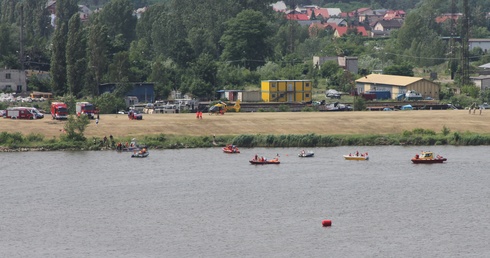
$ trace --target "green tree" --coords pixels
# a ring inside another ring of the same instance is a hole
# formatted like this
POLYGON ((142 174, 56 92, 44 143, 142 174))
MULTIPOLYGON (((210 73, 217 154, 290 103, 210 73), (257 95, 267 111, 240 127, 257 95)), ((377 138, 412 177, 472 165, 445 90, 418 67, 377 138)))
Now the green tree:
POLYGON ((383 73, 386 74, 390 75, 409 76, 414 76, 413 68, 415 68, 412 65, 407 63, 404 63, 400 65, 394 65, 386 67, 383 69, 383 73))
POLYGON ((0 23, 0 49, 3 51, 0 51, 0 63, 1 67, 15 68, 19 66, 18 62, 18 58, 13 54, 16 50, 16 43, 13 37, 13 27, 5 23, 0 23))
POLYGON ((213 58, 210 54, 202 54, 191 67, 191 69, 193 73, 196 77, 201 79, 205 82, 210 84, 211 85, 216 85, 217 81, 216 76, 218 68, 216 63, 213 58))
POLYGON ((107 28, 95 21, 89 28, 87 43, 88 63, 87 83, 85 87, 86 94, 97 96, 99 93, 99 85, 102 81, 103 77, 107 70, 108 62, 107 54, 108 54, 107 32, 107 28))
POLYGON ((68 32, 68 24, 69 20, 73 15, 78 13, 78 6, 76 0, 68 0, 64 1, 56 1, 56 27, 52 42, 51 74, 52 82, 52 91, 55 96, 62 95, 67 92, 67 87, 66 52, 67 39, 66 36, 68 32))
POLYGON ((107 81, 116 82, 129 82, 130 72, 129 54, 127 51, 123 51, 115 54, 112 61, 108 66, 107 81))
POLYGON ((327 78, 333 76, 341 69, 337 63, 336 61, 328 61, 324 63, 323 63, 320 68, 322 78, 327 78))
POLYGON ((60 20, 58 20, 56 29, 53 38, 51 65, 52 92, 56 96, 64 95, 67 91, 66 86, 67 79, 66 66, 66 43, 67 25, 60 20))
POLYGON ((80 98, 82 91, 85 84, 85 75, 87 66, 86 57, 86 40, 78 13, 72 16, 69 22, 68 35, 66 51, 67 72, 67 76, 68 92, 80 98))
POLYGON ((257 72, 260 77, 261 80, 277 80, 279 79, 278 75, 281 68, 277 63, 272 62, 268 61, 264 66, 258 67, 257 72))
POLYGON ((83 115, 78 117, 73 116, 75 115, 70 115, 68 118, 67 122, 65 123, 64 128, 66 133, 64 136, 67 140, 76 141, 85 141, 86 139, 84 135, 84 132, 86 128, 90 122, 88 116, 83 115))
POLYGON ((11 24, 15 22, 15 6, 17 1, 15 0, 3 0, 1 5, 0 8, 1 12, 0 13, 0 22, 11 24))
POLYGON ((172 90, 177 90, 180 83, 180 78, 181 77, 177 76, 178 72, 177 65, 170 60, 163 61, 157 60, 151 65, 151 73, 148 80, 155 82, 155 91, 157 99, 166 99, 169 95, 172 90))
POLYGON ((265 63, 265 59, 270 56, 271 51, 267 42, 270 32, 265 18, 263 14, 257 11, 249 10, 244 10, 235 17, 226 22, 226 30, 221 38, 221 42, 224 47, 221 59, 230 62, 242 61, 238 63, 252 70, 265 63))
POLYGON ((101 25, 105 25, 107 28, 107 33, 110 39, 114 41, 118 35, 121 35, 121 43, 118 48, 114 49, 114 52, 118 52, 124 50, 128 50, 131 42, 135 39, 135 34, 136 18, 133 14, 133 6, 130 0, 112 0, 106 5, 104 7, 97 18, 98 18, 101 25))
POLYGON ((126 105, 123 98, 120 97, 115 94, 109 93, 108 94, 107 92, 102 94, 94 99, 94 103, 102 114, 113 114, 117 112, 117 111, 121 109, 125 109, 126 105))

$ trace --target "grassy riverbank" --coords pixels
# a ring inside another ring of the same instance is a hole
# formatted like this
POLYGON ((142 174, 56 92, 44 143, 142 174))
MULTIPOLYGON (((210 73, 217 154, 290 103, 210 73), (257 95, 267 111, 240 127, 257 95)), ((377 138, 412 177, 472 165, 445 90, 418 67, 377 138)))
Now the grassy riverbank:
POLYGON ((202 120, 197 120, 193 114, 161 114, 145 115, 142 121, 131 121, 124 115, 101 115, 99 125, 92 121, 85 131, 86 142, 61 141, 65 121, 56 121, 49 118, 38 120, 20 120, 0 119, 0 146, 4 149, 34 149, 57 150, 63 149, 92 150, 110 148, 112 144, 100 142, 105 137, 114 136, 114 142, 126 142, 134 138, 152 148, 188 148, 221 146, 231 142, 242 147, 323 147, 349 145, 490 145, 490 129, 486 112, 482 114, 470 114, 463 110, 439 110, 435 111, 359 112, 302 112, 240 113, 228 113, 222 116, 210 115, 205 114, 202 120))

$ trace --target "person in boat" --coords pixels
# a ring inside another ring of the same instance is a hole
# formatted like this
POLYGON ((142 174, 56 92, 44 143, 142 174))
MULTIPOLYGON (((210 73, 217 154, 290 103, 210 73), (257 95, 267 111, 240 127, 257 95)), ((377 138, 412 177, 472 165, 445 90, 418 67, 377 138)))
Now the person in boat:
POLYGON ((146 150, 148 149, 144 148, 140 150, 139 153, 140 154, 144 154, 148 151, 146 150))
POLYGON ((301 153, 301 155, 305 155, 305 150, 302 150, 301 153))
POLYGON ((356 152, 356 156, 359 156, 359 152, 357 150, 356 152))
POLYGON ((259 155, 255 154, 254 159, 254 161, 258 161, 258 156, 259 155))
POLYGON ((415 159, 419 159, 419 154, 416 154, 415 157, 415 159))

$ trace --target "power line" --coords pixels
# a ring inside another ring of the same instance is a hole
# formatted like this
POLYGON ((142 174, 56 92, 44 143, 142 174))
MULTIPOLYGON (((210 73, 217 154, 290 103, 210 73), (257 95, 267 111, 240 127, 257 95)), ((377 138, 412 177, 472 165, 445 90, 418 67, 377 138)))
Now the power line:
MULTIPOLYGON (((384 54, 397 56, 401 57, 405 57, 421 59, 432 60, 458 60, 461 58, 453 57, 428 57, 418 56, 408 55, 393 53, 385 52, 384 54)), ((486 56, 485 54, 481 55, 475 56, 470 56, 469 59, 474 59, 486 56)))

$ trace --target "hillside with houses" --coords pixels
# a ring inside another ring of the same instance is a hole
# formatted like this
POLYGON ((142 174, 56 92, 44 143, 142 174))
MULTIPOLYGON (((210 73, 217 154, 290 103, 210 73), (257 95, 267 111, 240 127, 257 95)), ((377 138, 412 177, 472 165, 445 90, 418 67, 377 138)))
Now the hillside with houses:
MULTIPOLYGON (((50 93, 55 98, 71 97, 99 102, 116 101, 123 105, 125 97, 139 95, 142 102, 152 102, 170 99, 178 95, 205 101, 212 101, 222 97, 224 91, 260 91, 265 81, 311 81, 312 91, 296 98, 283 97, 285 102, 321 100, 323 95, 314 95, 320 90, 332 89, 341 92, 360 94, 366 89, 359 87, 358 80, 373 74, 416 77, 435 83, 438 88, 427 93, 427 97, 466 106, 490 101, 488 70, 490 42, 490 4, 486 1, 476 0, 448 3, 426 1, 417 5, 412 1, 344 1, 336 4, 323 1, 223 1, 219 4, 209 0, 198 1, 184 0, 146 1, 113 0, 101 1, 14 1, 2 0, 0 7, 0 91, 26 96, 33 91, 50 93)), ((103 105, 108 107, 101 112, 115 112, 114 105, 103 105)))

